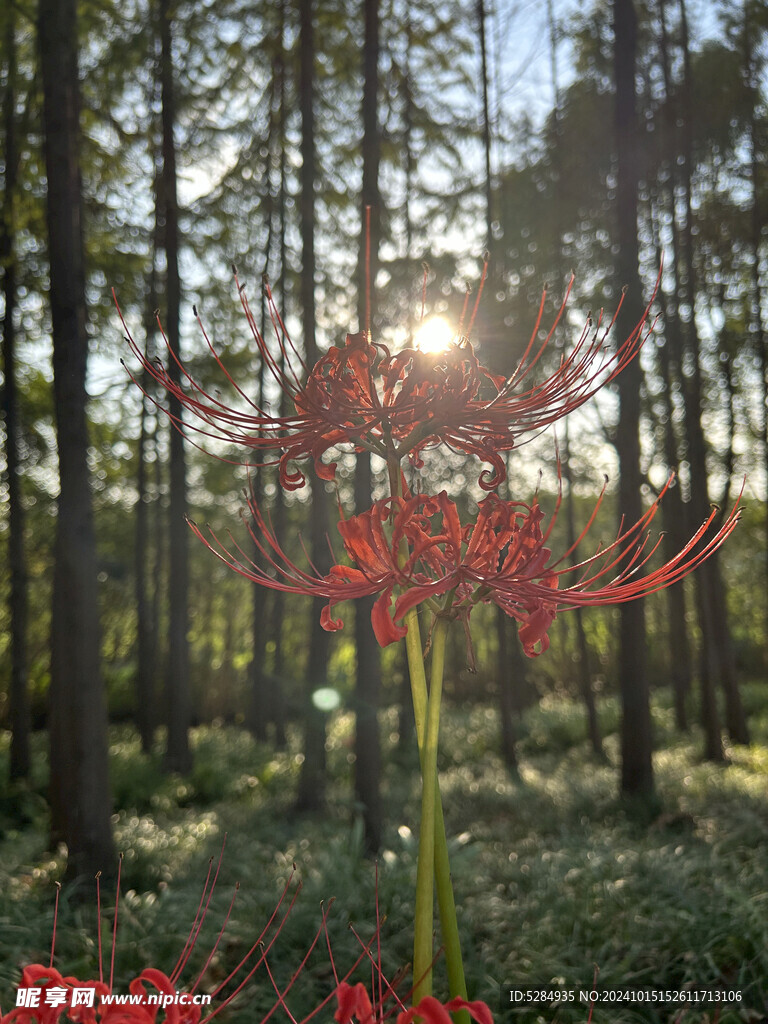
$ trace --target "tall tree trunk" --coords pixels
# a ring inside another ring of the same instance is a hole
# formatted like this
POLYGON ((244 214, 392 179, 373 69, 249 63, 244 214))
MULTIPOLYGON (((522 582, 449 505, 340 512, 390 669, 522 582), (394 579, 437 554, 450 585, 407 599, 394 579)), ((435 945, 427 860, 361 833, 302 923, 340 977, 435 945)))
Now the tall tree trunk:
MULTIPOLYGON (((265 626, 268 605, 266 588, 256 581, 251 586, 252 600, 251 631, 252 641, 252 658, 249 670, 251 689, 251 705, 249 711, 249 726, 255 738, 264 743, 268 736, 270 681, 265 670, 267 632, 265 626)), ((258 466, 252 471, 250 486, 257 505, 261 507, 265 498, 264 479, 264 467, 258 466)), ((264 398, 265 362, 263 358, 259 360, 257 397, 256 404, 261 408, 264 398)), ((267 327, 266 290, 261 289, 260 330, 264 338, 267 327)), ((272 213, 270 197, 269 224, 264 276, 268 276, 272 233, 272 213)), ((264 560, 255 543, 252 559, 257 563, 264 560)))
MULTIPOLYGON (((706 442, 702 423, 703 407, 703 391, 701 369, 701 346, 695 317, 697 286, 694 254, 692 185, 693 157, 691 74, 685 1, 680 0, 680 20, 684 75, 681 93, 682 149, 681 175, 685 210, 685 219, 680 233, 682 261, 681 300, 687 303, 691 311, 684 334, 690 372, 684 379, 685 418, 691 479, 691 514, 696 525, 706 517, 709 506, 707 479, 706 442)), ((696 575, 697 600, 702 638, 702 713, 708 717, 714 717, 714 680, 719 677, 723 685, 726 703, 726 721, 731 738, 737 742, 749 742, 748 731, 736 679, 723 584, 716 552, 701 566, 696 575)), ((710 724, 705 722, 707 738, 706 757, 720 761, 723 757, 721 740, 710 735, 710 724)))
MULTIPOLYGON (((137 454, 137 500, 135 508, 135 592, 137 619, 137 665, 135 687, 135 719, 144 753, 149 754, 152 750, 156 720, 156 619, 153 615, 149 596, 150 582, 153 578, 149 563, 151 546, 150 537, 150 519, 151 503, 149 485, 149 465, 147 458, 150 445, 154 444, 157 425, 156 418, 152 434, 150 430, 150 400, 146 394, 152 386, 151 375, 144 369, 141 380, 142 390, 139 439, 137 454)), ((145 353, 148 360, 154 356, 155 311, 158 305, 156 261, 160 240, 159 173, 156 169, 155 180, 155 217, 148 277, 144 319, 145 353)))
POLYGON ((491 135, 489 101, 487 49, 486 40, 486 17, 485 0, 476 0, 476 17, 480 49, 481 67, 482 121, 482 133, 485 171, 484 180, 486 212, 486 229, 487 233, 486 244, 490 252, 493 240, 493 199, 491 157, 491 135))
MULTIPOLYGON (((137 621, 137 661, 135 695, 136 700, 135 717, 143 752, 150 753, 153 745, 155 701, 154 687, 153 626, 150 616, 148 594, 149 503, 146 456, 149 442, 148 421, 148 399, 142 394, 140 418, 140 430, 137 457, 138 463, 136 484, 138 497, 135 508, 135 590, 137 621)), ((148 385, 148 373, 143 373, 144 386, 148 385)))
MULTIPOLYGON (((300 223, 302 242, 302 268, 300 296, 304 335, 304 348, 307 365, 311 368, 319 358, 316 339, 315 252, 315 198, 316 160, 314 110, 314 45, 313 0, 300 0, 299 9, 300 26, 299 41, 299 101, 301 117, 301 178, 300 223)), ((319 625, 323 601, 315 598, 311 605, 310 638, 306 680, 304 759, 302 764, 296 806, 300 811, 315 811, 322 807, 325 794, 325 713, 317 707, 312 698, 316 690, 326 685, 330 635, 319 625)), ((312 562, 323 572, 327 563, 328 507, 323 483, 312 472, 310 467, 311 507, 310 543, 312 562)))
MULTIPOLYGON (((620 284, 628 289, 617 323, 618 337, 627 337, 642 315, 642 297, 638 266, 638 211, 637 188, 638 134, 635 101, 635 73, 637 38, 636 16, 632 0, 613 0, 614 28, 614 72, 616 88, 615 121, 617 164, 617 182, 616 199, 618 243, 617 274, 620 284)), ((642 601, 635 601, 621 606, 619 671, 623 713, 621 731, 622 754, 621 791, 624 795, 646 797, 653 794, 652 745, 649 691, 645 660, 645 616, 642 601)), ((619 505, 621 514, 632 524, 642 515, 639 431, 642 375, 640 360, 635 358, 619 377, 620 414, 616 435, 616 444, 620 465, 619 505)))
MULTIPOLYGON (((360 330, 371 336, 374 297, 373 290, 378 264, 381 216, 378 180, 381 148, 378 119, 379 0, 364 0, 363 85, 362 112, 363 133, 362 148, 363 163, 361 209, 361 236, 358 266, 358 306, 360 330)), ((365 850, 374 855, 380 847, 382 830, 380 788, 381 757, 378 718, 381 685, 380 654, 371 626, 372 597, 356 601, 355 638, 357 658, 355 700, 356 725, 355 742, 355 792, 363 813, 365 850)), ((372 495, 372 481, 370 455, 362 453, 357 456, 354 482, 356 512, 361 513, 370 507, 372 495)))
MULTIPOLYGON (((664 193, 672 234, 672 296, 661 293, 664 308, 665 338, 657 350, 663 386, 662 395, 667 422, 664 434, 664 451, 669 471, 678 472, 679 459, 673 419, 672 389, 674 378, 679 380, 685 347, 679 314, 681 245, 676 215, 676 187, 678 183, 678 108, 677 95, 672 79, 666 16, 666 0, 660 0, 659 9, 661 27, 660 48, 666 103, 666 116, 663 122, 663 144, 669 173, 664 193)), ((669 609, 670 669, 672 676, 676 722, 679 729, 686 730, 688 726, 686 699, 691 689, 692 661, 686 613, 685 586, 682 582, 666 590, 669 609)), ((665 535, 665 552, 671 557, 683 548, 688 535, 688 510, 683 501, 682 490, 679 486, 672 489, 665 499, 663 510, 665 522, 668 526, 665 535)), ((714 749, 721 742, 716 703, 705 693, 703 702, 715 715, 706 722, 705 730, 709 736, 708 744, 714 749)))
MULTIPOLYGON (((577 606, 574 610, 578 685, 586 710, 588 735, 594 754, 601 760, 605 758, 601 737, 595 699, 592 684, 589 660, 589 653, 583 621, 583 609, 577 606)), ((578 564, 579 558, 576 542, 577 537, 575 519, 573 481, 571 469, 568 426, 566 421, 562 462, 562 472, 568 486, 566 501, 566 518, 567 542, 571 555, 572 564, 578 564)))
POLYGON ((3 372, 2 409, 5 428, 6 479, 8 491, 8 566, 10 581, 9 611, 11 640, 10 715, 11 731, 10 780, 28 778, 31 766, 29 741, 30 717, 27 678, 27 581, 24 542, 24 524, 19 449, 21 429, 16 380, 16 342, 15 325, 16 299, 16 255, 14 249, 15 216, 14 212, 19 162, 16 115, 16 25, 14 8, 10 5, 6 11, 5 44, 7 59, 6 91, 3 99, 4 153, 5 174, 0 231, 0 265, 3 275, 4 314, 3 323, 3 372))
MULTIPOLYGON (((168 736, 164 765, 166 770, 187 773, 192 765, 188 734, 191 721, 191 699, 189 674, 188 607, 189 572, 188 565, 188 533, 185 520, 187 508, 184 440, 180 432, 174 429, 170 432, 169 485, 169 622, 167 680, 168 702, 168 736)), ((164 241, 166 260, 166 314, 164 326, 172 355, 169 362, 169 373, 175 384, 181 383, 181 372, 177 360, 180 354, 179 328, 181 289, 178 264, 179 242, 176 155, 174 135, 176 117, 173 73, 172 34, 173 11, 170 0, 159 0, 161 50, 160 69, 162 112, 162 172, 165 222, 164 241)), ((183 409, 177 398, 169 396, 169 415, 174 422, 181 422, 183 409)))
POLYGON ((68 876, 78 879, 114 869, 114 851, 111 832, 105 697, 100 670, 96 551, 87 457, 89 441, 86 414, 87 343, 81 183, 78 158, 79 104, 76 0, 39 0, 38 35, 43 84, 44 142, 47 183, 47 216, 53 344, 54 395, 59 463, 60 492, 58 497, 51 630, 50 736, 52 832, 68 844, 68 876))
MULTIPOLYGON (((745 0, 743 33, 744 67, 750 92, 749 127, 751 207, 750 214, 751 282, 752 286, 751 303, 751 316, 753 335, 760 367, 763 388, 761 431, 764 477, 768 480, 768 345, 763 316, 763 290, 760 267, 765 211, 761 203, 760 168, 765 156, 761 150, 758 126, 757 109, 761 101, 760 86, 760 68, 755 50, 754 29, 750 15, 751 0, 745 0)), ((768 565, 764 577, 765 630, 768 635, 768 565)), ((768 502, 764 502, 764 547, 768 552, 768 502)))

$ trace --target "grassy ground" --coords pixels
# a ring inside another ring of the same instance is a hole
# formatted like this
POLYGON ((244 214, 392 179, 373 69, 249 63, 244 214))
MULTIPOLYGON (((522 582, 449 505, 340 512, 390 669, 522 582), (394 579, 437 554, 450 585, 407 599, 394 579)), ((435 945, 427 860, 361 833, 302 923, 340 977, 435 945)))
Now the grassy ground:
MULTIPOLYGON (((727 768, 698 763, 698 737, 675 737, 669 708, 657 702, 654 712, 658 750, 655 761, 660 806, 640 817, 616 799, 617 709, 609 700, 601 708, 609 763, 597 765, 589 755, 580 707, 556 700, 528 713, 520 729, 521 777, 512 780, 495 754, 495 712, 479 707, 449 711, 443 740, 442 785, 471 991, 497 1009, 500 986, 591 988, 596 965, 601 986, 671 989, 707 985, 739 990, 743 997, 731 1007, 645 1008, 630 1005, 594 1006, 594 1024, 640 1021, 759 1022, 768 1014, 768 701, 758 686, 748 692, 756 742, 749 748, 733 748, 727 768)), ((295 863, 304 888, 268 956, 271 969, 284 984, 298 966, 333 896, 327 927, 340 974, 361 951, 349 921, 366 940, 375 932, 375 869, 360 856, 360 828, 350 790, 352 719, 339 715, 328 734, 331 781, 327 811, 320 820, 291 817, 290 808, 299 766, 298 747, 277 756, 238 730, 222 726, 195 730, 195 771, 188 781, 162 776, 158 759, 142 758, 135 735, 124 727, 112 733, 112 774, 116 803, 115 833, 124 861, 115 968, 116 992, 148 964, 170 973, 185 944, 212 856, 217 857, 227 832, 223 864, 209 913, 181 982, 191 983, 204 966, 238 881, 234 913, 203 979, 203 989, 214 987, 248 951, 271 914, 295 863)), ((63 861, 45 849, 44 765, 30 788, 0 796, 0 1006, 10 1009, 22 964, 49 956, 54 892, 63 861)), ((384 782, 388 825, 379 867, 383 967, 391 977, 409 960, 417 810, 415 757, 398 758, 393 747, 384 782)), ((93 978, 97 972, 96 912, 64 895, 59 912, 57 963, 63 971, 93 978)), ((318 1004, 333 984, 324 937, 306 964, 291 1005, 297 1015, 318 1004)), ((255 1023, 274 1002, 268 979, 260 971, 239 1001, 219 1019, 255 1023)), ((576 1004, 555 1009, 504 1010, 499 1020, 587 1022, 590 1006, 576 1004)), ((388 745, 393 743, 395 715, 383 720, 388 745)), ((332 1020, 332 1008, 316 1019, 332 1020)), ((111 904, 113 887, 104 883, 111 904)))

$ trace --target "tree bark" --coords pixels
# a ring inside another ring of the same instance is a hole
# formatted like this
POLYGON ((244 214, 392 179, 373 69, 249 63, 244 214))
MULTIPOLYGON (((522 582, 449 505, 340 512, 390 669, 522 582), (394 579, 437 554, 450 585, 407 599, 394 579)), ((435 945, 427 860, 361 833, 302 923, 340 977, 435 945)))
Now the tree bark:
MULTIPOLYGON (((355 792, 363 814, 365 851, 374 855, 380 847, 382 827, 380 789, 381 757, 378 717, 381 686, 380 652, 371 627, 372 597, 357 600, 355 616, 355 639, 357 656, 355 702, 356 723, 355 744, 355 792)), ((362 115, 363 130, 362 149, 363 162, 361 208, 361 234, 358 267, 358 310, 360 331, 371 332, 374 300, 373 287, 377 273, 381 218, 379 186, 380 138, 378 119, 379 0, 364 0, 363 82, 362 115)), ((361 452, 357 457, 354 482, 356 511, 360 513, 371 507, 372 481, 370 456, 361 452)))
MULTIPOLYGON (((137 622, 137 665, 135 687, 135 719, 144 754, 148 754, 152 751, 156 718, 156 636, 157 622, 149 599, 150 581, 153 577, 149 564, 151 544, 150 539, 150 518, 151 504, 147 455, 150 445, 156 441, 157 420, 150 432, 150 401, 146 394, 152 386, 151 375, 144 369, 141 380, 142 392, 139 439, 137 454, 137 500, 135 508, 135 591, 137 622)), ((148 360, 154 357, 153 335, 156 329, 155 314, 158 305, 156 259, 159 246, 161 225, 159 175, 156 170, 155 179, 155 221, 152 240, 144 319, 145 351, 148 360)))
MULTIPOLYGON (((744 49, 744 67, 751 98, 749 113, 750 179, 751 197, 750 226, 751 268, 751 320, 763 386, 761 433, 764 478, 768 480, 768 344, 763 318, 763 290, 760 265, 765 211, 761 203, 760 168, 764 156, 761 152, 759 141, 757 108, 761 101, 760 86, 760 66, 755 49, 755 43, 750 15, 750 4, 747 0, 744 5, 743 45, 744 49)), ((768 566, 764 575, 765 631, 768 635, 768 566)), ((764 531, 764 548, 768 551, 768 502, 765 502, 764 531)))
POLYGON ((10 670, 10 713, 11 735, 9 776, 11 780, 28 778, 31 766, 29 741, 30 717, 27 677, 27 580, 24 541, 24 516, 20 459, 21 424, 16 381, 16 255, 14 249, 15 216, 14 211, 19 161, 16 115, 16 26, 14 9, 10 5, 6 13, 7 84, 3 104, 3 121, 5 136, 5 176, 0 229, 0 267, 3 273, 4 316, 3 321, 3 373, 2 408, 5 430, 6 479, 8 491, 8 567, 10 582, 9 598, 11 663, 10 670))
POLYGON ((105 696, 100 670, 96 551, 87 459, 89 443, 86 415, 87 339, 81 184, 78 158, 79 102, 76 8, 74 0, 40 0, 38 30, 43 88, 44 142, 47 183, 47 218, 50 271, 50 304, 52 321, 54 388, 60 483, 57 510, 51 632, 50 733, 52 830, 54 838, 63 838, 68 848, 67 874, 71 879, 91 878, 99 870, 110 874, 115 866, 111 831, 105 696))
MULTIPOLYGON (((616 269, 619 283, 628 289, 616 326, 619 338, 627 337, 642 315, 642 299, 639 272, 638 234, 637 164, 639 151, 635 96, 635 74, 637 39, 636 16, 632 0, 614 0, 614 70, 616 90, 615 121, 617 164, 617 186, 616 197, 618 256, 616 269)), ((621 605, 619 670, 623 713, 621 731, 622 756, 621 793, 628 796, 650 797, 653 792, 652 745, 649 691, 645 660, 645 617, 642 601, 621 605)), ((620 465, 619 504, 621 513, 630 524, 642 515, 639 428, 640 424, 642 375, 640 360, 635 358, 619 377, 620 414, 616 435, 616 444, 620 465)))
MULTIPOLYGON (((574 616, 577 645, 576 651, 578 683, 586 711, 588 735, 595 756, 602 761, 605 757, 600 731, 596 704, 592 684, 589 660, 589 653, 583 621, 583 609, 577 606, 574 610, 574 616)), ((572 564, 577 564, 579 560, 578 550, 576 546, 576 534, 573 483, 571 469, 568 427, 566 421, 562 462, 562 474, 568 486, 566 501, 566 517, 567 543, 570 551, 572 564)))
MULTIPOLYGON (((667 182, 662 188, 672 232, 672 265, 674 288, 672 301, 660 288, 660 297, 664 307, 665 336, 657 349, 666 423, 664 433, 664 453, 668 469, 679 475, 678 441, 674 427, 672 393, 673 379, 679 379, 683 347, 679 316, 679 236, 675 215, 675 186, 677 179, 677 102, 671 74, 665 0, 659 0, 660 29, 660 49, 665 95, 665 116, 662 123, 662 147, 665 155, 668 175, 667 182)), ((686 610, 685 586, 682 582, 666 590, 669 612, 669 661, 673 689, 676 725, 679 730, 688 731, 688 720, 686 701, 691 689, 692 661, 686 610)), ((672 558, 686 543, 686 513, 681 489, 678 485, 669 492, 664 502, 663 513, 667 529, 665 533, 665 553, 672 558)), ((659 265, 662 253, 659 245, 658 259, 659 265)))
MULTIPOLYGON (((302 269, 300 295, 304 333, 304 347, 306 363, 310 369, 318 359, 316 338, 315 253, 315 198, 316 162, 314 109, 314 33, 312 0, 299 0, 299 100, 301 119, 301 176, 300 225, 302 241, 302 269)), ((311 605, 309 656, 306 673, 304 759, 302 764, 296 806, 299 811, 318 811, 324 803, 326 778, 325 735, 325 713, 317 707, 312 698, 316 690, 326 685, 330 634, 319 625, 323 601, 315 598, 311 605)), ((310 546, 313 562, 322 573, 328 561, 327 543, 328 525, 327 500, 322 482, 312 473, 310 480, 312 499, 311 509, 310 546)))
MULTIPOLYGON (((680 0, 681 45, 683 56, 683 84, 681 92, 682 151, 681 174, 685 212, 685 218, 680 232, 681 248, 681 299, 691 311, 683 334, 690 371, 684 378, 685 419, 691 480, 691 526, 697 526, 707 515, 710 503, 707 482, 707 445, 702 423, 703 407, 703 392, 701 368, 701 345, 696 322, 697 270, 694 257, 692 188, 693 156, 691 74, 685 1, 680 0)), ((736 680, 724 590, 716 553, 701 566, 696 575, 697 602, 702 640, 702 709, 707 740, 705 754, 709 759, 723 760, 721 737, 714 737, 713 721, 716 716, 714 682, 718 677, 722 681, 726 700, 726 720, 731 738, 737 742, 749 742, 749 736, 736 680)))
MULTIPOLYGON (((191 721, 191 700, 189 674, 188 614, 189 571, 188 566, 188 533, 185 519, 187 508, 184 439, 177 429, 170 431, 169 480, 169 622, 167 678, 168 712, 168 734, 164 766, 167 771, 188 773, 192 765, 188 734, 191 721)), ((162 113, 162 171, 164 206, 164 244, 166 259, 166 315, 164 325, 170 349, 169 374, 174 383, 181 383, 181 372, 177 360, 180 355, 179 329, 181 289, 178 263, 179 247, 176 153, 174 134, 176 117, 172 55, 173 36, 172 31, 173 12, 170 0, 159 0, 161 50, 160 69, 162 113)), ((172 421, 181 422, 182 404, 171 394, 168 409, 172 421)))

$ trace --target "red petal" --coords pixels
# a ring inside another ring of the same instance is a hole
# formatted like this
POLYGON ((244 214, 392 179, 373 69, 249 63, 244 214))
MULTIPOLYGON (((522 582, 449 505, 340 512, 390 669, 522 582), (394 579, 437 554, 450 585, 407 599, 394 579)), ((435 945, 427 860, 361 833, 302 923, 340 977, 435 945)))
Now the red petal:
POLYGON ((382 648, 406 636, 407 628, 403 626, 398 626, 394 623, 390 613, 390 609, 393 587, 389 586, 374 604, 371 615, 372 626, 378 643, 382 648))
POLYGON ((414 1007, 405 1012, 398 1015, 397 1024, 409 1024, 417 1017, 421 1019, 427 1024, 452 1024, 452 1019, 442 1003, 433 996, 426 996, 414 1007))
POLYGON ((322 609, 320 620, 322 628, 327 631, 339 631, 343 626, 343 620, 339 619, 333 619, 331 612, 332 604, 330 603, 322 609))
POLYGON ((345 982, 341 982, 336 992, 339 1006, 333 1018, 340 1024, 350 1024, 354 1015, 361 1024, 367 1024, 373 1020, 373 1009, 365 986, 361 983, 351 986, 345 982))
POLYGON ((317 476, 324 481, 333 481, 335 478, 335 474, 337 466, 335 462, 324 464, 320 458, 316 458, 314 463, 317 476))
POLYGON ((452 1012, 461 1009, 466 1009, 478 1024, 493 1024, 493 1018, 490 1009, 487 1004, 481 1001, 466 1001, 459 996, 444 1005, 446 1009, 452 1012))
POLYGON ((529 657, 535 657, 547 650, 549 646, 549 640, 547 632, 556 614, 556 610, 550 610, 541 605, 529 614, 526 620, 519 626, 519 635, 525 654, 529 657), (537 651, 536 647, 537 643, 541 645, 537 651))

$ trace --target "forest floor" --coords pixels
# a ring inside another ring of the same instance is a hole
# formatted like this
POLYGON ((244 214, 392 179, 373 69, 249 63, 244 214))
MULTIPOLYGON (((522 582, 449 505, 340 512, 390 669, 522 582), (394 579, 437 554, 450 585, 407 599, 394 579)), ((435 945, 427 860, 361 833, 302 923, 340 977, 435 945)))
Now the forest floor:
MULTIPOLYGON (((548 699, 520 722, 520 777, 512 778, 498 757, 496 711, 480 706, 448 709, 442 740, 441 781, 471 996, 486 999, 498 1020, 616 1023, 635 1021, 735 1024, 768 1020, 768 697, 765 686, 746 688, 754 739, 752 746, 730 748, 727 767, 700 762, 700 737, 675 735, 671 710, 661 696, 654 703, 658 805, 643 813, 617 799, 618 709, 611 699, 599 708, 608 760, 596 762, 586 742, 582 708, 568 701, 548 699), (591 989, 597 968, 599 989, 727 990, 726 1005, 709 1002, 680 1006, 578 1003, 579 990, 591 989), (555 1008, 500 1008, 500 988, 574 990, 574 1002, 555 1008)), ((127 991, 128 981, 147 965, 172 973, 197 912, 210 858, 216 860, 227 837, 215 894, 178 987, 191 984, 206 965, 236 886, 240 885, 227 929, 201 980, 201 991, 212 991, 256 943, 294 869, 303 887, 267 958, 278 984, 291 979, 326 914, 335 967, 342 976, 360 955, 361 943, 375 934, 377 890, 381 916, 381 958, 388 978, 409 962, 418 810, 415 756, 397 752, 395 710, 382 718, 389 753, 384 777, 385 839, 377 868, 361 855, 362 829, 351 790, 352 716, 339 713, 329 725, 328 747, 330 778, 326 813, 319 817, 295 817, 290 810, 300 763, 297 737, 287 752, 276 754, 237 728, 218 724, 194 730, 195 768, 188 780, 162 775, 158 757, 142 757, 135 733, 125 726, 110 731, 116 843, 123 856, 113 990, 127 991)), ((55 890, 63 858, 46 850, 44 735, 39 735, 36 777, 29 787, 0 793, 0 1005, 6 1013, 13 1004, 22 964, 49 961, 55 890)), ((64 889, 58 913, 56 966, 83 979, 98 976, 96 912, 91 905, 74 901, 64 889)), ((321 937, 287 1000, 298 1021, 334 988, 326 936, 321 937)), ((276 998, 262 968, 219 1021, 260 1022, 276 998)), ((109 974, 115 884, 103 878, 105 975, 109 974)), ((6 739, 0 747, 0 769, 5 775, 6 739)), ((332 1021, 331 1005, 314 1019, 332 1021)))

